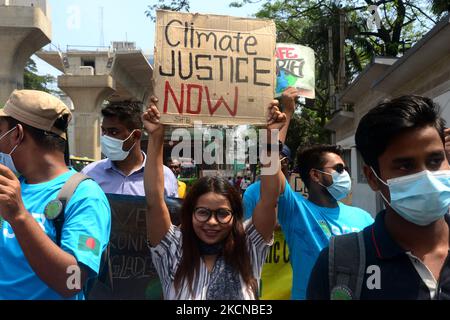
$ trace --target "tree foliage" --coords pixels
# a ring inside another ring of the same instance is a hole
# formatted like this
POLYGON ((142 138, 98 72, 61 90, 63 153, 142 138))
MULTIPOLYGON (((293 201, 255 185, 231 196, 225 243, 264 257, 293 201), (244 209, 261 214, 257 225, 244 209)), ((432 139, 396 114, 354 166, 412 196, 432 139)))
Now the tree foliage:
POLYGON ((37 67, 35 61, 30 58, 27 63, 25 68, 24 75, 24 89, 29 89, 43 91, 47 92, 52 93, 55 91, 51 89, 49 87, 50 84, 55 82, 55 78, 50 75, 37 75, 37 67))
POLYGON ((431 10, 433 14, 440 18, 445 14, 450 12, 450 0, 432 0, 434 1, 430 1, 431 5, 431 10))
POLYGON ((157 3, 148 6, 148 8, 145 12, 146 16, 152 19, 153 23, 154 22, 156 21, 156 17, 155 10, 161 9, 162 10, 181 11, 185 11, 189 12, 190 8, 189 0, 172 0, 168 1, 164 0, 158 0, 157 3))

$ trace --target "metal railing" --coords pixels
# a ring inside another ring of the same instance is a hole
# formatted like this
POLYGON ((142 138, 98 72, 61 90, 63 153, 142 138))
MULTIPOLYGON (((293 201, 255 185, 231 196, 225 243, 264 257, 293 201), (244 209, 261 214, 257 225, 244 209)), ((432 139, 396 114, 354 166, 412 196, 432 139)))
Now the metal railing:
POLYGON ((66 52, 73 51, 86 51, 105 52, 112 52, 112 50, 111 46, 97 46, 79 45, 67 45, 66 48, 66 52))

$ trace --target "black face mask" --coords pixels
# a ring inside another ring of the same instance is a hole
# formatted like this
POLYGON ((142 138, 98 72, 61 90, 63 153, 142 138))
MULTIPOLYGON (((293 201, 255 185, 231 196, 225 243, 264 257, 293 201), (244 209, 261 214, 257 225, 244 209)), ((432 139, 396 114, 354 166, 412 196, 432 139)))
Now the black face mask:
POLYGON ((198 242, 198 246, 200 253, 200 255, 216 255, 222 253, 224 245, 223 241, 215 244, 208 244, 199 239, 198 242))

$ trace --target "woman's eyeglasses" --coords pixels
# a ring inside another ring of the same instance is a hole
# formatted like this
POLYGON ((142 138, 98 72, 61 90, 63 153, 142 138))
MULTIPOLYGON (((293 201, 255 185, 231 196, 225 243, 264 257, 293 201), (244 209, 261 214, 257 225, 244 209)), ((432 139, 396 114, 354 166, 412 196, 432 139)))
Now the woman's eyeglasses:
POLYGON ((212 215, 214 215, 214 218, 221 224, 226 224, 230 222, 233 216, 233 214, 231 210, 226 209, 222 209, 212 210, 207 208, 201 207, 199 207, 194 210, 194 217, 197 221, 202 223, 205 222, 209 221, 212 215))

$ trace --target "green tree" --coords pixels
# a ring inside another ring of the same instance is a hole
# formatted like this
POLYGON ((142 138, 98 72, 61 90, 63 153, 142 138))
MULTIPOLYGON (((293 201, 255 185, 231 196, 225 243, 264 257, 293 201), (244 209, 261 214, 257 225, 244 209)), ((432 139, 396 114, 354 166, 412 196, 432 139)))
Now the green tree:
POLYGON ((189 0, 158 0, 156 4, 150 5, 149 5, 147 10, 145 12, 146 16, 152 19, 152 21, 156 21, 155 9, 156 10, 160 9, 162 10, 181 11, 185 11, 189 12, 190 7, 189 0))
POLYGON ((431 2, 431 10, 435 16, 436 15, 437 17, 441 17, 446 13, 448 14, 450 11, 450 0, 434 0, 429 2, 431 2))
POLYGON ((292 156, 294 157, 296 150, 300 147, 304 147, 324 143, 329 143, 329 136, 321 124, 321 117, 318 111, 311 108, 303 107, 300 112, 296 112, 293 117, 290 124, 285 144, 286 143, 294 154, 292 156))
POLYGON ((28 89, 37 90, 43 91, 51 93, 55 93, 55 90, 50 89, 48 86, 55 82, 55 78, 50 75, 37 75, 37 67, 35 61, 30 58, 27 63, 24 74, 24 89, 28 89))

